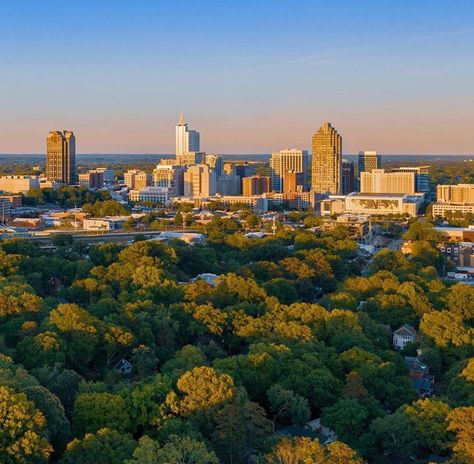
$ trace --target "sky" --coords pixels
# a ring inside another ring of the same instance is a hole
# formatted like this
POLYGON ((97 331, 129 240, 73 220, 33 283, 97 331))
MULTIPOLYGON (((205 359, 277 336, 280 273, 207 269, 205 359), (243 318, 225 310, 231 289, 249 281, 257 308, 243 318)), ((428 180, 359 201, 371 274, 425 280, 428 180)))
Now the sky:
POLYGON ((165 0, 0 0, 0 153, 44 153, 47 131, 66 128, 76 133, 78 153, 174 153, 174 127, 182 111, 190 127, 201 132, 201 149, 211 153, 267 153, 287 147, 311 148, 311 136, 324 121, 330 121, 343 137, 343 153, 373 150, 389 154, 474 154, 474 2, 470 0, 165 0))

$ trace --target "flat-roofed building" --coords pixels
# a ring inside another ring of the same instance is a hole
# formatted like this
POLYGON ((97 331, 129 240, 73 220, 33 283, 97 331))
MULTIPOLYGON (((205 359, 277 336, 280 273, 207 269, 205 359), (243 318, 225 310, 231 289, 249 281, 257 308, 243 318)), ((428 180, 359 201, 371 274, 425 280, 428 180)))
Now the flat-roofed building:
POLYGON ((341 214, 335 219, 331 219, 329 218, 323 219, 321 227, 322 231, 329 231, 333 230, 338 227, 343 227, 347 229, 350 236, 358 240, 363 240, 368 236, 369 232, 369 216, 364 215, 348 214, 341 214))
POLYGON ((408 195, 416 193, 415 184, 415 173, 410 171, 406 172, 387 172, 383 169, 374 169, 370 172, 361 172, 360 177, 360 193, 401 194, 406 194, 408 195))
POLYGON ((11 193, 27 193, 31 189, 40 187, 39 182, 39 176, 21 175, 10 175, 0 177, 0 191, 11 193))
POLYGON ((264 213, 268 211, 268 199, 266 195, 252 196, 233 196, 229 195, 210 197, 205 200, 212 201, 216 201, 220 202, 225 205, 237 204, 241 204, 248 205, 256 214, 260 214, 264 213))
POLYGON ((304 172, 298 172, 293 170, 289 170, 284 172, 283 179, 283 193, 303 192, 305 190, 304 179, 304 172))
POLYGON ((109 231, 121 229, 129 217, 125 216, 109 216, 111 217, 95 218, 87 218, 83 219, 83 229, 91 231, 109 231))
POLYGON ((106 184, 113 184, 115 181, 115 172, 112 168, 104 167, 96 167, 95 171, 103 174, 103 182, 106 184))
POLYGON ((286 172, 290 172, 301 173, 302 179, 303 190, 306 190, 308 166, 308 152, 306 151, 295 148, 289 148, 276 152, 272 153, 270 164, 270 173, 272 190, 276 192, 284 192, 284 177, 286 172))
POLYGON ((361 151, 358 155, 358 164, 359 174, 362 172, 370 172, 375 169, 381 169, 382 166, 381 161, 381 156, 375 151, 361 151))
POLYGON ((206 164, 189 165, 184 175, 184 196, 191 198, 200 198, 215 195, 216 191, 217 183, 215 172, 206 164))
POLYGON ((129 193, 129 197, 130 201, 135 202, 148 202, 161 204, 165 205, 169 205, 169 191, 167 187, 154 187, 150 186, 145 188, 131 190, 129 193))
POLYGON ((89 189, 98 189, 103 188, 104 184, 104 173, 101 171, 95 170, 90 170, 86 173, 80 174, 78 176, 78 181, 79 185, 83 186, 89 189))
POLYGON ((16 195, 12 194, 14 195, 0 195, 0 200, 4 200, 9 202, 12 209, 13 208, 20 208, 22 205, 22 195, 16 195))
POLYGON ((430 189, 429 180, 430 182, 429 171, 430 166, 411 166, 407 167, 400 167, 392 169, 391 172, 413 172, 415 175, 415 191, 418 193, 429 193, 430 189))
POLYGON ((261 195, 267 193, 271 190, 271 184, 270 177, 264 176, 257 175, 253 176, 247 177, 242 178, 242 192, 243 196, 248 196, 261 195))
POLYGON ((439 202, 457 204, 474 204, 474 184, 459 184, 455 185, 437 185, 437 201, 439 202))
POLYGON ((353 192, 345 197, 345 212, 358 214, 375 215, 386 215, 395 214, 400 215, 407 214, 412 217, 417 216, 419 210, 424 201, 424 194, 418 194, 409 195, 403 194, 389 194, 381 193, 370 194, 353 192))
POLYGON ((153 172, 153 186, 158 187, 164 187, 168 188, 170 196, 182 196, 184 193, 184 173, 185 169, 184 166, 178 165, 157 165, 153 172))
POLYGON ((474 215, 474 184, 460 184, 456 185, 437 185, 437 202, 432 205, 432 214, 436 217, 445 217, 447 213, 453 214, 458 213, 462 215, 470 213, 474 215))
POLYGON ((127 187, 131 189, 135 190, 147 187, 147 186, 151 186, 152 180, 152 175, 146 171, 133 169, 128 171, 124 173, 124 182, 127 187))
POLYGON ((342 194, 346 195, 350 193, 355 191, 354 163, 348 160, 344 159, 342 161, 341 170, 342 194))

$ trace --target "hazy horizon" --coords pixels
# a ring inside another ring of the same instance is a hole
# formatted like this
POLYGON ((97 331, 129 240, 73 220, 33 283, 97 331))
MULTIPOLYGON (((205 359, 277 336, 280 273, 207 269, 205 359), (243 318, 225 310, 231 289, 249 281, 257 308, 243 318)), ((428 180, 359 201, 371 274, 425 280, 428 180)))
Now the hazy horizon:
POLYGON ((222 153, 269 153, 291 145, 310 150, 312 134, 328 119, 343 137, 343 151, 348 154, 371 148, 381 153, 457 154, 469 156, 474 150, 474 93, 472 82, 474 67, 474 3, 463 0, 385 2, 336 0, 330 3, 319 1, 276 2, 272 0, 229 2, 183 0, 179 2, 141 0, 136 4, 123 1, 40 2, 6 0, 0 3, 0 50, 3 65, 0 74, 0 153, 43 153, 47 131, 62 127, 75 131, 78 151, 85 153, 174 153, 174 129, 182 111, 191 128, 200 131, 202 151, 222 153))

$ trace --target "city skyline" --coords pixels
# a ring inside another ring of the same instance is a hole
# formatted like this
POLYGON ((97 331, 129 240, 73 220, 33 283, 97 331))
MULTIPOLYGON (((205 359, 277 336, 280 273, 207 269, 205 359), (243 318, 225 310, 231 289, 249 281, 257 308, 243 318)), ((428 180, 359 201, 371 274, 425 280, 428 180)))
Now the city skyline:
POLYGON ((472 24, 474 4, 460 0, 452 2, 398 2, 396 7, 386 3, 336 1, 329 6, 324 2, 243 2, 224 4, 206 1, 194 4, 185 0, 178 5, 142 0, 138 8, 118 0, 111 9, 107 2, 15 2, 7 0, 0 5, 0 50, 3 66, 0 75, 0 99, 3 111, 0 117, 0 153, 43 153, 43 134, 54 128, 70 127, 79 137, 79 153, 174 153, 172 128, 181 110, 205 136, 206 150, 221 153, 271 153, 289 145, 310 149, 311 135, 323 120, 330 120, 344 136, 346 154, 368 149, 391 154, 472 154, 474 145, 471 79, 473 64, 474 34, 472 24), (193 33, 195 23, 200 23, 200 34, 193 33), (49 34, 50 24, 55 23, 55 35, 49 34), (331 26, 336 20, 340 34, 331 26), (103 26, 102 17, 107 17, 107 27, 103 26))

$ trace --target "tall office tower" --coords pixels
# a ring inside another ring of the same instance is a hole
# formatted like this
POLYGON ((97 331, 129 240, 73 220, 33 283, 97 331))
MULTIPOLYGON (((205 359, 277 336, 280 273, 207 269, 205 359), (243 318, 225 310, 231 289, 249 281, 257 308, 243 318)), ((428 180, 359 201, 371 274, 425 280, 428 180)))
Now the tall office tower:
POLYGON ((178 124, 176 127, 176 158, 183 156, 186 152, 200 152, 200 137, 199 132, 193 130, 189 130, 187 124, 184 119, 183 115, 181 114, 178 124))
POLYGON ((342 138, 329 122, 325 122, 315 134, 312 139, 312 173, 311 188, 315 193, 328 194, 341 194, 341 165, 342 143, 342 138))
POLYGON ((418 193, 429 193, 430 189, 429 180, 429 170, 430 166, 414 166, 412 167, 401 167, 393 169, 392 168, 392 172, 413 172, 415 175, 415 191, 418 193))
POLYGON ((387 172, 383 169, 375 169, 370 172, 365 171, 360 174, 360 189, 361 193, 409 194, 415 194, 415 173, 410 171, 406 172, 387 172))
POLYGON ((270 191, 270 177, 264 176, 257 175, 253 176, 247 177, 242 178, 242 192, 243 196, 248 196, 261 195, 270 191))
POLYGON ((358 157, 358 164, 359 176, 361 172, 370 172, 374 169, 381 169, 381 155, 377 155, 377 151, 360 151, 358 157))
POLYGON ((216 176, 214 171, 206 164, 198 164, 196 165, 189 166, 184 174, 184 195, 191 198, 198 198, 211 196, 216 193, 216 176))
POLYGON ((344 159, 342 161, 341 173, 342 181, 342 194, 346 195, 354 191, 355 191, 354 172, 354 163, 344 159))
POLYGON ((75 137, 72 131, 64 130, 57 130, 55 131, 50 131, 47 137, 46 162, 46 177, 48 181, 54 181, 69 184, 76 182, 76 156, 75 137))
POLYGON ((273 191, 282 193, 284 190, 284 174, 288 171, 293 171, 297 173, 302 173, 303 177, 303 190, 306 190, 308 165, 308 152, 294 148, 295 149, 287 149, 272 153, 272 156, 270 162, 270 169, 271 183, 273 191))
POLYGON ((205 154, 204 157, 204 163, 208 165, 216 172, 216 176, 219 177, 223 174, 223 163, 222 158, 220 155, 214 154, 205 154))
POLYGON ((170 196, 182 196, 184 192, 183 188, 184 176, 184 166, 176 165, 157 165, 153 172, 153 187, 164 187, 168 188, 170 196))

